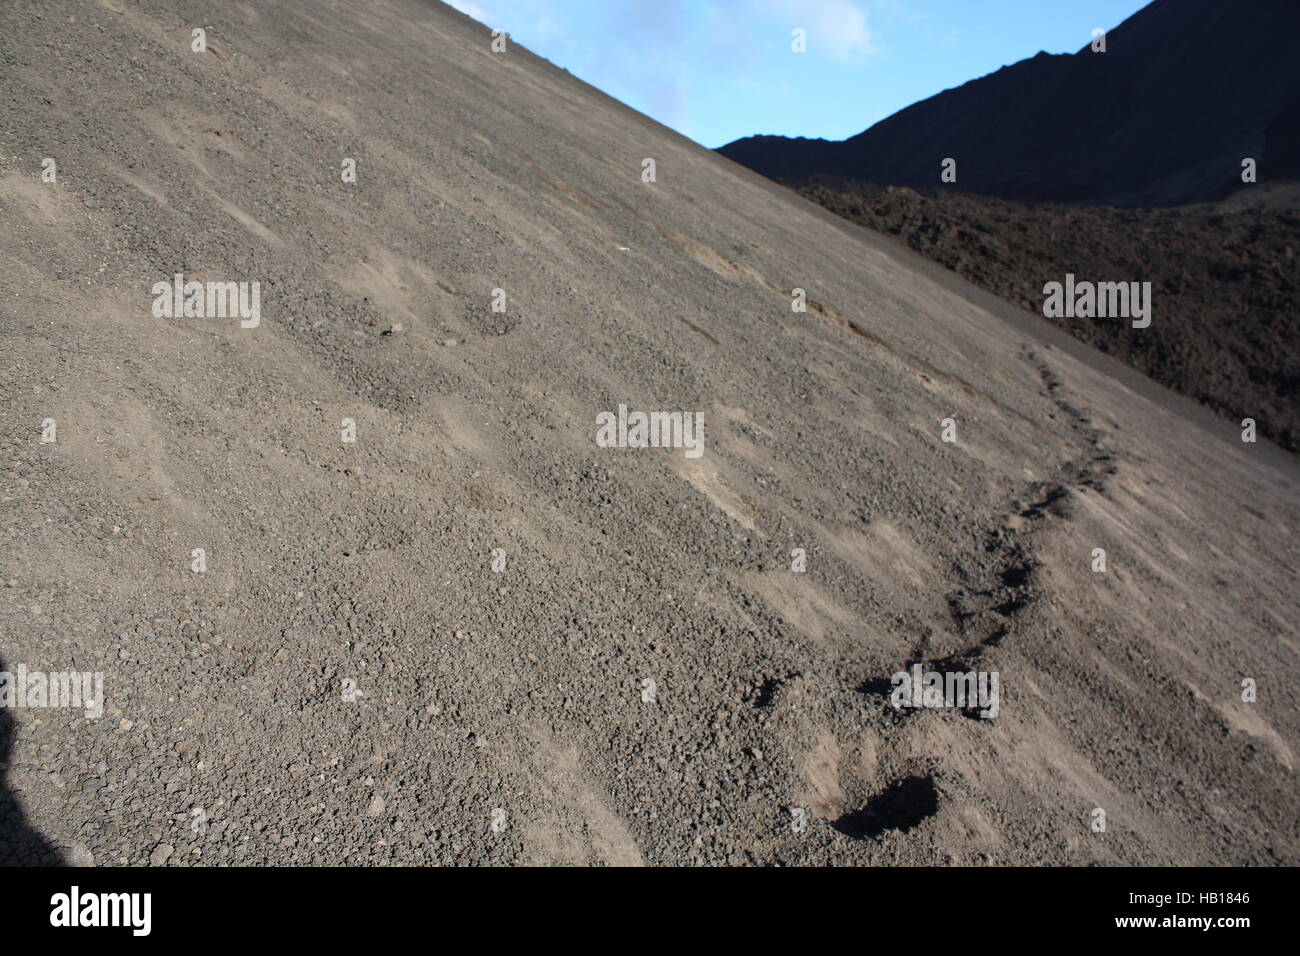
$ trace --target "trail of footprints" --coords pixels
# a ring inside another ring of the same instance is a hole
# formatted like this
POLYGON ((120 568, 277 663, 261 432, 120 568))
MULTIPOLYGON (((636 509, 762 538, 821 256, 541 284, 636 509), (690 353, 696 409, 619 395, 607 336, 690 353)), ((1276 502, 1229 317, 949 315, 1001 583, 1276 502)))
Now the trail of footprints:
MULTIPOLYGON (((924 636, 900 671, 919 663, 927 670, 945 673, 976 670, 979 659, 1014 633, 1018 619, 1040 597, 1033 578, 1037 567, 1031 537, 1054 518, 1068 519, 1074 490, 1086 487, 1104 492, 1107 477, 1117 472, 1113 454, 1104 446, 1104 434, 1087 415, 1065 398, 1059 378, 1047 363, 1030 350, 1022 356, 1037 368, 1045 393, 1066 417, 1083 450, 1081 454, 1063 463, 1049 480, 1028 483, 1013 496, 999 526, 986 537, 983 550, 994 559, 991 571, 962 569, 965 578, 982 576, 987 586, 968 585, 949 593, 947 600, 954 629, 968 643, 965 649, 939 657, 929 656, 930 634, 924 636)), ((859 809, 846 813, 830 824, 837 830, 856 839, 870 839, 890 829, 905 833, 938 811, 938 795, 933 774, 912 775, 885 788, 859 809)), ((888 699, 894 686, 888 676, 865 680, 857 689, 863 693, 888 699)), ((898 710, 886 703, 886 711, 896 722, 912 719, 926 708, 898 710)), ((962 709, 965 716, 977 719, 980 710, 976 704, 962 709)))
MULTIPOLYGON (((1013 497, 1000 525, 985 538, 984 551, 993 558, 992 575, 984 574, 988 586, 967 585, 952 592, 946 597, 954 629, 969 643, 965 649, 937 658, 928 657, 929 635, 924 636, 902 669, 910 669, 915 662, 940 673, 973 670, 975 661, 1014 632, 1017 620, 1040 596, 1033 579, 1037 567, 1031 537, 1053 518, 1069 518, 1071 499, 1076 489, 1087 487, 1104 492, 1106 479, 1117 471, 1113 456, 1104 444, 1104 434, 1089 417, 1064 397, 1060 380, 1048 364, 1030 350, 1022 356, 1037 368, 1045 393, 1064 414, 1083 449, 1082 454, 1063 463, 1049 480, 1029 483, 1013 497)), ((892 685, 886 677, 866 681, 859 689, 867 693, 887 695, 892 685)), ((962 569, 961 576, 969 579, 985 572, 962 569)))

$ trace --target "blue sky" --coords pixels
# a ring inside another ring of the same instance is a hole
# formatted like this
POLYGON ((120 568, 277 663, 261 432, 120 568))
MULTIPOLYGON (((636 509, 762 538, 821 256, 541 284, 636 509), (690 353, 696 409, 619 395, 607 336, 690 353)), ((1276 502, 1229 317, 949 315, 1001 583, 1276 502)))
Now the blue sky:
POLYGON ((1147 0, 450 0, 451 4, 493 29, 505 29, 516 41, 618 99, 711 148, 748 134, 765 133, 843 139, 919 100, 1042 51, 1073 52, 1090 42, 1093 28, 1111 29, 1146 4, 1147 0), (806 30, 806 53, 791 52, 791 30, 806 30))

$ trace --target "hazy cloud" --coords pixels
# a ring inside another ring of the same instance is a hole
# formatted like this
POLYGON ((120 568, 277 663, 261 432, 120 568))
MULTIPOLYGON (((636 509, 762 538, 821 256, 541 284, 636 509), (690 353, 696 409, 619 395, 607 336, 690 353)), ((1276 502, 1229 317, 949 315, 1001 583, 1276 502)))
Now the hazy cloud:
POLYGON ((491 27, 493 23, 493 15, 486 9, 471 0, 444 0, 452 7, 485 25, 491 27))
POLYGON ((763 0, 762 6, 772 15, 789 21, 790 29, 801 27, 807 31, 808 50, 811 55, 822 49, 833 59, 843 62, 857 62, 876 52, 875 39, 869 26, 867 12, 861 4, 850 0, 763 0))

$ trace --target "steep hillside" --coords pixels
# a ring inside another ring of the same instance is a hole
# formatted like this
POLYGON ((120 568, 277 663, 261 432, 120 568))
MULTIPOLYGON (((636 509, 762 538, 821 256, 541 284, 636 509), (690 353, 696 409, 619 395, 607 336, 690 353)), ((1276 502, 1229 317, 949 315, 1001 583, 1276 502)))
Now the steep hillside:
POLYGON ((171 865, 285 863, 927 864, 932 863, 1300 863, 1295 767, 1300 704, 1296 463, 983 292, 649 121, 514 45, 494 54, 489 31, 446 7, 408 0, 363 3, 18 0, 0 6, 0 276, 0 500, 0 656, 8 670, 101 672, 107 699, 99 720, 72 709, 13 708, 0 723, 0 851, 10 860, 171 865), (913 663, 1000 675, 997 717, 890 707, 889 676, 913 663), (703 414, 703 452, 598 446, 596 417, 619 407, 703 414), (165 314, 155 288, 186 280, 261 283, 258 321, 165 314), (1258 682, 1258 701, 1242 702, 1242 679, 1258 682))
POLYGON ((1153 326, 1139 335, 1129 322, 1108 317, 1057 317, 1054 323, 1170 388, 1190 396, 1234 422, 1254 418, 1261 434, 1293 452, 1300 452, 1300 238, 1300 184, 1273 189, 1262 185, 1217 203, 1154 209, 1115 209, 1080 204, 1024 203, 933 189, 922 193, 903 187, 885 187, 830 177, 815 177, 797 190, 831 211, 897 239, 919 253, 1034 314, 1044 313, 1044 285, 1072 272, 1081 277, 1140 277, 1153 283, 1153 326))

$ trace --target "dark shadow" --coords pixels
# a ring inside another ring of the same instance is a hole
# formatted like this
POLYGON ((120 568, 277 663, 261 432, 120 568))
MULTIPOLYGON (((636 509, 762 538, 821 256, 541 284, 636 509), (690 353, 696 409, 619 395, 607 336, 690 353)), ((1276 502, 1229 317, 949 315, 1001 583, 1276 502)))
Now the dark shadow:
MULTIPOLYGON (((1004 625, 978 646, 935 660, 916 659, 910 660, 901 667, 900 671, 910 674, 914 664, 920 663, 925 671, 933 671, 945 676, 951 673, 963 674, 977 669, 975 663, 978 659, 984 645, 997 645, 1009 631, 1004 625)), ((892 696, 896 686, 891 676, 865 679, 855 687, 856 691, 868 697, 880 697, 890 702, 884 712, 899 721, 907 719, 927 709, 922 707, 895 707, 892 703, 892 696)), ((984 720, 981 714, 983 707, 976 701, 958 709, 965 717, 978 720, 984 720)))
POLYGON ((759 687, 754 695, 750 698, 750 702, 757 708, 767 708, 772 705, 778 693, 787 682, 802 676, 800 672, 794 672, 784 677, 775 677, 769 678, 759 687))
MULTIPOLYGON (((59 866, 64 864, 62 854, 41 834, 28 824, 17 797, 8 784, 7 780, 16 731, 15 722, 9 707, 0 707, 0 866, 59 866)), ((0 659, 0 673, 7 670, 5 662, 0 659)))
POLYGON ((861 809, 845 814, 832 822, 832 827, 838 831, 856 839, 874 838, 889 830, 897 830, 905 833, 938 811, 938 792, 931 776, 912 776, 893 784, 872 799, 861 809))
POLYGON ((890 697, 896 685, 890 678, 882 677, 878 678, 870 678, 865 680, 857 686, 856 690, 864 695, 873 696, 890 697))

